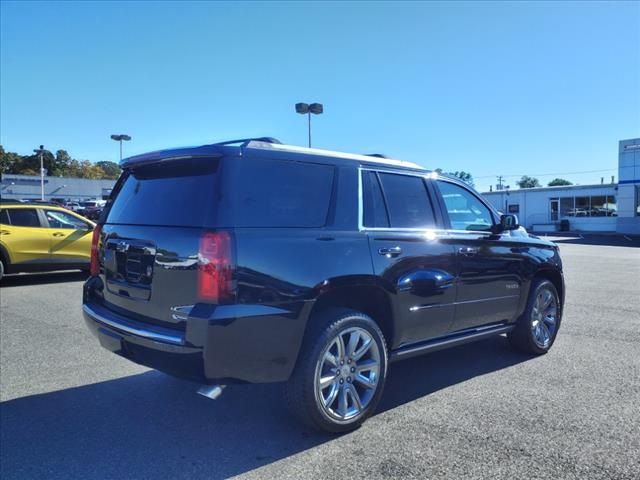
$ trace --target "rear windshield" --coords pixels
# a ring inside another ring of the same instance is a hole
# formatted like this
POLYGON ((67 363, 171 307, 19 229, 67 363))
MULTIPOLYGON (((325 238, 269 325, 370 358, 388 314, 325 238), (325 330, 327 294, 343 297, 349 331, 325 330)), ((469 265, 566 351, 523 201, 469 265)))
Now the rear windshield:
POLYGON ((199 159, 144 166, 125 173, 116 191, 116 195, 107 218, 106 223, 143 225, 186 226, 202 227, 211 225, 215 199, 217 174, 219 159, 199 159))

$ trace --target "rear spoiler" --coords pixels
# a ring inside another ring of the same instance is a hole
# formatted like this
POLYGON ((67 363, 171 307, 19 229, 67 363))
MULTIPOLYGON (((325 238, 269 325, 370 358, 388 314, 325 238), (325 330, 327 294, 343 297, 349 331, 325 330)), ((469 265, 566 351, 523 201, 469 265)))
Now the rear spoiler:
POLYGON ((182 160, 196 158, 219 158, 224 156, 219 146, 211 145, 206 145, 198 147, 190 147, 162 150, 147 153, 126 158, 120 162, 120 167, 124 170, 144 165, 182 160))

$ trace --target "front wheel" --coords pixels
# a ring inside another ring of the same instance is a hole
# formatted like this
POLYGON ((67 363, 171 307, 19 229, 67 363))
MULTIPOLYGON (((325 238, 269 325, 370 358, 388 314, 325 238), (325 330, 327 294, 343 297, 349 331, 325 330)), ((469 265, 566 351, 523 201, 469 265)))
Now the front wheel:
POLYGON ((374 411, 382 395, 387 369, 387 352, 384 337, 376 323, 364 313, 348 310, 327 311, 313 321, 313 325, 305 339, 296 367, 287 387, 287 396, 292 412, 306 424, 316 429, 336 433, 353 430, 363 423, 374 411))
POLYGON ((526 353, 541 355, 547 352, 554 343, 560 326, 561 316, 561 307, 558 293, 553 283, 544 279, 537 279, 532 285, 526 309, 518 321, 514 330, 508 334, 509 341, 515 348, 526 353))

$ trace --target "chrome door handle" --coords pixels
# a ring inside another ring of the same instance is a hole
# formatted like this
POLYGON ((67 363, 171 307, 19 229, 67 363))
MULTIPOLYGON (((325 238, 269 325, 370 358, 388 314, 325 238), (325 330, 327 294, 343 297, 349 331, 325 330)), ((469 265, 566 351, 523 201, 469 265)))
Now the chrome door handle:
POLYGON ((473 256, 477 254, 478 253, 478 249, 473 247, 462 247, 458 249, 458 253, 465 256, 473 256))
POLYGON ((379 254, 390 258, 399 256, 402 252, 401 248, 397 246, 394 247, 382 248, 381 247, 378 251, 379 254))

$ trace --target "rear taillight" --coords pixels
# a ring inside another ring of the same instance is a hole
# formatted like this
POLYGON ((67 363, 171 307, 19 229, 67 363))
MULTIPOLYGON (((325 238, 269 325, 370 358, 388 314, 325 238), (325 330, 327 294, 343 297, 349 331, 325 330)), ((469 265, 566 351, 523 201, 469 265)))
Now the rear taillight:
POLYGON ((97 225, 94 227, 91 247, 90 276, 98 276, 100 272, 99 257, 99 243, 102 227, 101 225, 97 225))
POLYGON ((201 300, 216 303, 225 303, 231 301, 233 294, 233 273, 232 250, 232 242, 231 235, 227 232, 222 231, 220 232, 208 232, 203 234, 200 241, 199 256, 198 279, 198 293, 201 300))

